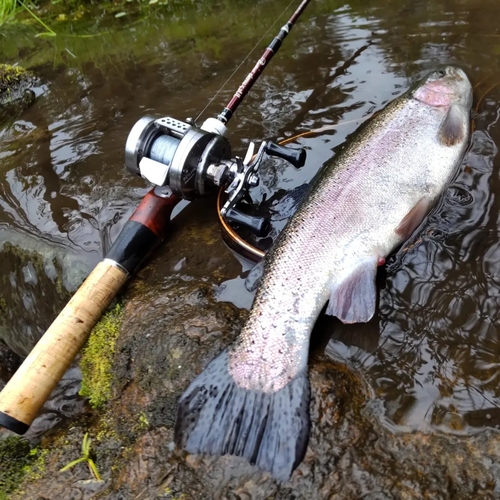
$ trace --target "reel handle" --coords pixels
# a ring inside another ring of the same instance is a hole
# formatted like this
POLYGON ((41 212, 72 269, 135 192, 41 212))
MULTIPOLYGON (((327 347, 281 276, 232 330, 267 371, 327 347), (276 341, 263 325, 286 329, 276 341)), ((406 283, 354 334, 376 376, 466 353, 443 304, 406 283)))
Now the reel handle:
POLYGON ((228 221, 243 225, 247 227, 255 234, 260 237, 266 236, 268 232, 270 227, 270 223, 268 219, 263 217, 252 216, 244 213, 234 208, 230 208, 225 214, 224 216, 228 221))
POLYGON ((306 159, 306 150, 303 148, 297 149, 279 145, 271 142, 268 142, 265 147, 265 151, 268 155, 278 157, 283 159, 287 161, 292 164, 296 168, 300 168, 304 166, 306 159))

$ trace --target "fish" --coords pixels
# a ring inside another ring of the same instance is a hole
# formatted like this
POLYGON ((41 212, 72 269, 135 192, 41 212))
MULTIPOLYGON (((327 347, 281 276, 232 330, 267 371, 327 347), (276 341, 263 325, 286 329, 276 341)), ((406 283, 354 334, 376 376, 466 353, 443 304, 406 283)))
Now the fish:
POLYGON ((248 318, 236 340, 207 366, 180 397, 174 433, 176 445, 190 453, 199 454, 240 456, 282 481, 287 481, 305 456, 310 432, 308 358, 310 335, 316 320, 327 303, 326 312, 347 324, 368 322, 373 316, 377 301, 376 279, 377 267, 419 227, 458 169, 469 142, 472 87, 464 71, 457 67, 448 66, 430 74, 393 101, 364 125, 337 154, 331 163, 322 167, 311 183, 308 193, 265 257, 263 274, 248 318))

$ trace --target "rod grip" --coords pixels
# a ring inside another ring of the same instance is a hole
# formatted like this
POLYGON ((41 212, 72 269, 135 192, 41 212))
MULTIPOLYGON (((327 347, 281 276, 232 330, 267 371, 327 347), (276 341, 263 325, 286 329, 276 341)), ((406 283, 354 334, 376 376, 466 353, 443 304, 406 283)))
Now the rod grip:
POLYGON ((98 264, 54 321, 10 380, 0 394, 0 424, 19 434, 24 434, 31 424, 55 387, 82 347, 96 323, 128 278, 128 273, 105 259, 98 264))

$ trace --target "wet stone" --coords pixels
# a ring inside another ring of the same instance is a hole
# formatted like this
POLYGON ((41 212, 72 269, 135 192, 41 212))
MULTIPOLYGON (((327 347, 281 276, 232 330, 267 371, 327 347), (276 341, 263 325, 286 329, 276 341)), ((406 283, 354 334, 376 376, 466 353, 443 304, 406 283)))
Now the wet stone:
POLYGON ((30 72, 18 66, 12 66, 4 64, 0 64, 0 122, 19 113, 32 104, 35 100, 35 94, 32 89, 36 82, 36 77, 30 72))
POLYGON ((4 385, 5 381, 10 379, 10 378, 21 364, 21 358, 18 356, 11 350, 0 340, 0 390, 4 385))
POLYGON ((81 482, 90 475, 83 467, 69 475, 58 474, 54 481, 57 467, 78 456, 78 444, 84 428, 97 436, 105 420, 114 437, 103 435, 94 444, 96 460, 106 482, 95 498, 112 499, 134 498, 251 499, 273 498, 277 500, 295 499, 445 499, 494 498, 497 475, 500 469, 500 435, 491 430, 474 437, 464 437, 420 433, 393 433, 381 423, 378 407, 369 396, 366 384, 344 365, 334 363, 318 352, 312 354, 310 376, 312 389, 311 414, 312 425, 309 445, 305 458, 288 482, 280 483, 242 459, 230 456, 216 457, 189 455, 172 445, 177 400, 183 390, 213 357, 235 337, 242 322, 238 310, 232 305, 210 301, 209 282, 163 279, 161 295, 156 291, 138 293, 142 284, 131 285, 126 303, 125 318, 115 361, 115 392, 108 411, 81 422, 70 439, 72 443, 49 463, 45 477, 25 487, 26 494, 38 492, 45 498, 56 498, 55 493, 65 491, 74 498, 91 498, 95 491, 81 482), (214 316, 212 342, 206 345, 186 333, 194 331, 190 324, 214 316), (206 298, 193 305, 191 297, 198 295, 206 298), (137 417, 143 414, 144 423, 137 417), (178 294, 179 287, 186 293, 178 294))

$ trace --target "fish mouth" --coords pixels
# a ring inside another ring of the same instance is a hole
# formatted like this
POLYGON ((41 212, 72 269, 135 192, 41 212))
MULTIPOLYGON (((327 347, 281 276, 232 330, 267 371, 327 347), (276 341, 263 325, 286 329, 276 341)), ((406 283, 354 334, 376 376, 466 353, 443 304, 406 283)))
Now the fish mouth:
POLYGON ((468 81, 467 75, 465 73, 461 68, 454 66, 447 66, 440 70, 437 70, 434 74, 436 75, 436 79, 445 79, 443 78, 451 79, 459 81, 468 81))

